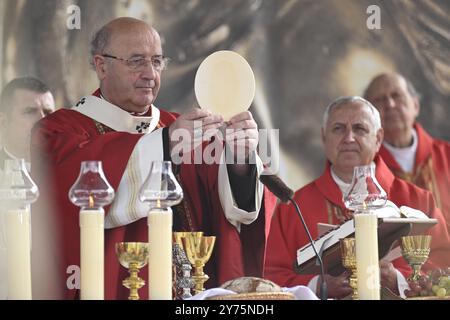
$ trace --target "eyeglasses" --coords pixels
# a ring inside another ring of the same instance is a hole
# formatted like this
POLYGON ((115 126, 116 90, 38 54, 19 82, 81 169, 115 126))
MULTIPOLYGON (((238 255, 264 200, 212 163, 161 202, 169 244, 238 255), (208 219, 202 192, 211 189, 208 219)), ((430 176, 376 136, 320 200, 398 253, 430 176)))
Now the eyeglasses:
POLYGON ((140 71, 146 68, 151 64, 154 69, 159 72, 166 68, 169 61, 169 59, 161 55, 155 56, 148 58, 138 57, 127 59, 122 58, 107 54, 103 54, 100 56, 113 59, 122 61, 131 69, 140 71))

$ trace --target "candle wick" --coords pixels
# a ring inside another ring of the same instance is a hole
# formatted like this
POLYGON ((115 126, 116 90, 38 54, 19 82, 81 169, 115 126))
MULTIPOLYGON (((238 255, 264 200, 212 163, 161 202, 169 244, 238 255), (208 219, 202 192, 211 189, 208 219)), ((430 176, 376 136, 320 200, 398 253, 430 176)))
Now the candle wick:
POLYGON ((94 199, 91 193, 89 196, 89 208, 93 208, 94 206, 94 199))

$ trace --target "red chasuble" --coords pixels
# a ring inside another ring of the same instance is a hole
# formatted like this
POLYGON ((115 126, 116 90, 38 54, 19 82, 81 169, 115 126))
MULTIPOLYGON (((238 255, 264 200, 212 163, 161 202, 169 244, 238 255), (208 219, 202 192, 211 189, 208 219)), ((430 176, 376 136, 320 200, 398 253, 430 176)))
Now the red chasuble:
POLYGON ((398 177, 432 192, 435 199, 436 204, 441 210, 446 220, 448 227, 450 231, 450 142, 439 140, 432 137, 424 130, 420 124, 416 123, 414 127, 417 133, 418 139, 418 143, 413 170, 412 174, 404 172, 389 151, 389 150, 382 146, 379 153, 392 172, 398 177))
MULTIPOLYGON (((64 288, 68 299, 76 298, 79 294, 77 289, 67 289, 68 267, 80 265, 80 252, 79 209, 69 201, 68 192, 78 175, 81 161, 92 160, 101 160, 106 177, 115 190, 117 190, 129 158, 136 144, 143 135, 114 131, 78 112, 66 109, 61 109, 41 120, 33 131, 32 144, 33 162, 40 166, 33 171, 39 175, 35 176, 41 192, 40 203, 37 208, 42 207, 42 201, 51 201, 55 207, 52 214, 57 223, 59 235, 55 231, 55 240, 60 239, 61 274, 55 276, 64 288)), ((217 286, 227 280, 246 275, 261 276, 269 224, 276 200, 268 191, 264 190, 264 202, 257 220, 248 226, 242 224, 241 233, 227 221, 220 203, 218 192, 218 165, 186 165, 182 164, 177 177, 184 191, 184 200, 174 211, 174 215, 180 214, 184 231, 204 231, 206 235, 213 235, 217 237, 213 254, 204 271, 211 277, 206 283, 207 288, 217 286)), ((126 299, 130 292, 120 284, 129 274, 118 262, 115 252, 115 243, 127 241, 148 241, 146 218, 124 226, 105 230, 105 299, 126 299)), ((159 127, 169 126, 179 115, 161 110, 159 127)), ((148 299, 148 290, 146 286, 139 291, 141 299, 148 299)), ((147 282, 148 272, 146 267, 141 270, 139 275, 147 282)), ((104 210, 108 215, 108 207, 104 210)))
MULTIPOLYGON (((277 209, 270 228, 270 233, 267 248, 267 257, 265 271, 265 277, 283 286, 307 285, 309 281, 314 275, 299 275, 294 272, 293 265, 296 260, 297 249, 309 242, 306 234, 293 206, 282 204, 277 209)), ((450 266, 449 236, 445 227, 442 214, 436 206, 430 193, 395 177, 380 158, 376 156, 376 177, 382 187, 388 193, 388 198, 399 207, 403 205, 418 209, 430 216, 438 219, 438 225, 431 228, 430 233, 433 237, 431 254, 423 269, 425 271, 431 268, 450 266)), ((343 203, 341 191, 331 176, 329 162, 323 175, 296 192, 294 198, 298 204, 313 238, 318 238, 317 223, 339 224, 351 217, 352 213, 346 209, 343 203)), ((402 257, 394 261, 394 265, 403 272, 408 267, 402 257)))

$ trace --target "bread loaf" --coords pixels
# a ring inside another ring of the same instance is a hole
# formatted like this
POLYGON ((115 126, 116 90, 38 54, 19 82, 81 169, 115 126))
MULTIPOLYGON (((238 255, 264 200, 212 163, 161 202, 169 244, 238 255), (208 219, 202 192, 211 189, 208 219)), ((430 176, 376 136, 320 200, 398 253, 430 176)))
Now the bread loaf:
POLYGON ((240 293, 266 292, 282 292, 281 287, 269 280, 264 279, 255 277, 243 277, 231 280, 224 283, 221 287, 222 288, 233 291, 239 294, 240 293))

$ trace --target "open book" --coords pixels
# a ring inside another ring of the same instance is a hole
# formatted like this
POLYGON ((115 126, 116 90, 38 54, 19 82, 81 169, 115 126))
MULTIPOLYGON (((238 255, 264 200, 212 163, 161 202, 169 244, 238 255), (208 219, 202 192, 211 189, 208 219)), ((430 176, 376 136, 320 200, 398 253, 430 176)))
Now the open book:
MULTIPOLYGON (((404 206, 399 208, 393 203, 389 201, 385 207, 375 210, 379 219, 378 230, 378 237, 379 257, 388 260, 392 260, 400 256, 400 250, 391 251, 395 246, 396 242, 401 236, 423 234, 429 228, 437 223, 437 220, 428 217, 421 211, 404 206)), ((341 258, 339 241, 340 239, 354 236, 355 229, 353 218, 338 226, 321 223, 317 225, 319 237, 314 240, 316 249, 322 257, 326 273, 336 276, 345 270, 341 263, 341 258)), ((315 274, 319 272, 319 266, 311 244, 307 244, 297 250, 297 259, 294 265, 295 271, 300 274, 315 274)))

